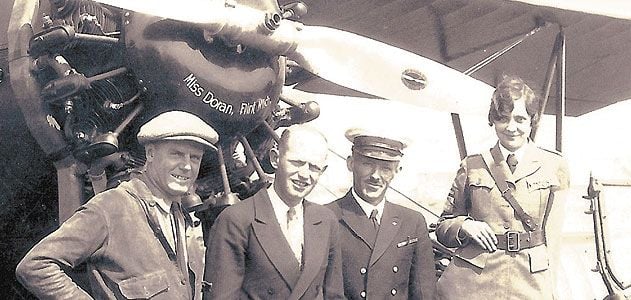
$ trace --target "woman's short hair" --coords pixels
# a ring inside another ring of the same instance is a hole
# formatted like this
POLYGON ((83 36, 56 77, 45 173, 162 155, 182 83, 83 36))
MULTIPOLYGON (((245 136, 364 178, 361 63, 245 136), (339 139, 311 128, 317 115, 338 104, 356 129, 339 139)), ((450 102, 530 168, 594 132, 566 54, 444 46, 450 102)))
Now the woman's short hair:
POLYGON ((493 94, 488 116, 489 125, 492 125, 494 120, 498 120, 503 116, 509 115, 512 111, 514 107, 514 102, 520 99, 524 98, 527 112, 531 119, 531 127, 534 127, 538 123, 540 115, 540 99, 528 85, 520 78, 516 76, 505 76, 497 86, 493 94))

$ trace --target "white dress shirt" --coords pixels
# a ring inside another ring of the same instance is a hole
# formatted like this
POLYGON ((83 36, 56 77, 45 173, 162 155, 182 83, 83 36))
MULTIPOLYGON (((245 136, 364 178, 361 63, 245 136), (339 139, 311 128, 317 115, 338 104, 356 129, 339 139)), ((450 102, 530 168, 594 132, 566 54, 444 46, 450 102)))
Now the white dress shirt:
POLYGON ((164 199, 154 197, 157 204, 159 214, 158 215, 158 219, 160 227, 172 250, 175 252, 176 247, 175 238, 176 230, 175 226, 174 217, 171 211, 172 200, 164 199))
POLYGON ((272 185, 268 189, 268 193, 276 218, 285 237, 300 265, 302 261, 302 249, 304 245, 304 200, 301 200, 294 208, 296 212, 294 220, 289 221, 287 214, 290 207, 276 194, 272 185))
POLYGON ((504 160, 506 160, 510 154, 514 154, 517 161, 518 163, 523 160, 522 159, 526 148, 530 142, 528 141, 521 147, 515 151, 513 152, 507 149, 500 143, 499 142, 499 147, 502 154, 504 158, 504 160))
MULTIPOLYGON (((176 230, 174 217, 171 211, 172 200, 159 198, 154 196, 154 200, 156 201, 158 208, 158 214, 157 214, 160 227, 169 245, 175 254, 180 255, 177 251, 176 240, 176 230)), ((180 228, 180 235, 178 239, 182 242, 186 244, 186 227, 184 223, 178 224, 180 228)), ((186 262, 188 262, 188 253, 186 253, 186 245, 182 248, 185 250, 184 257, 186 262)))
POLYGON ((358 203, 368 218, 369 216, 370 218, 371 212, 375 209, 376 209, 378 213, 376 218, 378 223, 381 224, 381 219, 383 215, 383 212, 386 200, 385 198, 376 205, 373 205, 369 203, 364 200, 356 193, 354 189, 350 189, 352 190, 352 194, 357 203, 358 203))

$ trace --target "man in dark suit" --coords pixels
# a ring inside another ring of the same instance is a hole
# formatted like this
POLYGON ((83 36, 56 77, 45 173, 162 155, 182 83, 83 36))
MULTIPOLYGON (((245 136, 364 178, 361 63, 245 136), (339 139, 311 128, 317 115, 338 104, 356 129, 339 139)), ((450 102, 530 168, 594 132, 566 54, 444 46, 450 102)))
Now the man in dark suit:
POLYGON ((341 258, 338 252, 338 222, 328 209, 305 200, 326 168, 326 160, 328 152, 327 141, 321 133, 305 125, 294 125, 285 130, 280 139, 278 149, 270 150, 270 161, 276 169, 275 180, 268 189, 263 189, 250 198, 225 209, 218 217, 210 232, 206 259, 205 282, 205 299, 342 299, 341 258))
POLYGON ((405 143, 360 129, 351 129, 346 132, 346 137, 353 143, 352 154, 347 159, 347 167, 353 174, 353 187, 345 196, 327 205, 338 217, 340 224, 340 242, 342 254, 344 289, 346 298, 351 299, 434 299, 436 278, 434 267, 432 248, 425 219, 420 213, 386 201, 385 193, 395 175, 400 169, 399 163, 405 143))

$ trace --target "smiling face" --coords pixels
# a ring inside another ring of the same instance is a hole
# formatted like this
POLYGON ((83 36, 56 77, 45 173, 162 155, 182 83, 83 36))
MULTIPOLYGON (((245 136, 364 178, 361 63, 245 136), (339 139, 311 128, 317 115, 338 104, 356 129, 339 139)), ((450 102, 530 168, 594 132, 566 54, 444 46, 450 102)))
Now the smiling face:
POLYGON ((295 205, 311 192, 317 183, 321 175, 327 167, 326 162, 328 150, 326 140, 318 132, 300 127, 290 127, 288 132, 284 133, 279 144, 279 149, 272 149, 270 152, 270 160, 272 164, 276 169, 274 183, 274 189, 280 198, 290 207, 295 205))
POLYGON ((399 170, 399 161, 389 161, 376 159, 364 156, 354 152, 347 160, 347 167, 353 174, 353 188, 358 195, 364 200, 373 205, 377 205, 382 201, 389 186, 395 175, 399 170))
POLYGON ((495 131, 502 146, 513 153, 527 143, 531 130, 532 121, 527 111, 525 100, 521 98, 515 101, 512 112, 500 114, 499 117, 492 120, 495 131))
POLYGON ((162 195, 171 198, 181 196, 187 192, 193 185, 198 175, 199 169, 203 154, 203 148, 200 144, 189 141, 184 141, 166 140, 145 145, 146 149, 147 160, 145 165, 147 176, 162 195))

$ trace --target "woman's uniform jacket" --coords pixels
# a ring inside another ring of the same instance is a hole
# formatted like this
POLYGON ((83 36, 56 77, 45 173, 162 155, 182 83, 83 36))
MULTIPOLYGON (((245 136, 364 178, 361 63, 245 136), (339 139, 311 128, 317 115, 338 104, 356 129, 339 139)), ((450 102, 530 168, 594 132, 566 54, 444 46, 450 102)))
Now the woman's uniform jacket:
POLYGON ((344 287, 346 299, 434 299, 436 279, 432 248, 425 219, 419 212, 388 202, 385 203, 378 232, 375 239, 373 224, 354 198, 350 190, 345 196, 327 205, 336 215, 340 223, 340 241, 342 252, 344 287))
POLYGON ((517 217, 512 207, 502 196, 481 155, 473 155, 464 159, 458 172, 436 232, 439 241, 449 247, 458 247, 451 263, 438 281, 438 292, 441 299, 537 299, 553 299, 555 282, 554 270, 556 269, 566 192, 569 185, 569 180, 566 162, 558 153, 538 148, 532 143, 527 143, 523 156, 512 174, 502 155, 498 144, 490 150, 493 160, 488 167, 504 173, 509 183, 514 185, 514 196, 525 212, 534 218, 536 224, 544 230, 545 244, 513 252, 499 249, 491 254, 472 241, 460 241, 457 236, 464 220, 469 219, 486 222, 496 234, 504 234, 508 231, 526 232, 525 226, 517 217))
POLYGON ((204 299, 343 299, 343 291, 341 273, 341 259, 339 255, 337 242, 338 226, 337 221, 331 212, 323 206, 304 200, 304 244, 302 257, 305 264, 300 267, 278 223, 266 189, 262 189, 255 195, 223 210, 211 228, 206 256, 204 299))
POLYGON ((161 230, 154 231, 149 222, 160 224, 157 218, 158 208, 154 197, 141 179, 135 178, 112 189, 98 194, 81 207, 55 231, 34 246, 19 264, 16 272, 18 280, 37 297, 44 299, 201 299, 201 283, 203 275, 203 241, 200 230, 191 226, 190 218, 186 222, 186 242, 189 274, 182 274, 175 258, 173 249, 168 248, 168 243, 163 244, 160 240, 166 240, 161 230), (76 284, 63 270, 75 267, 86 262, 91 286, 90 295, 76 284), (194 284, 193 290, 190 281, 194 284), (147 208, 146 214, 143 206, 147 208))

